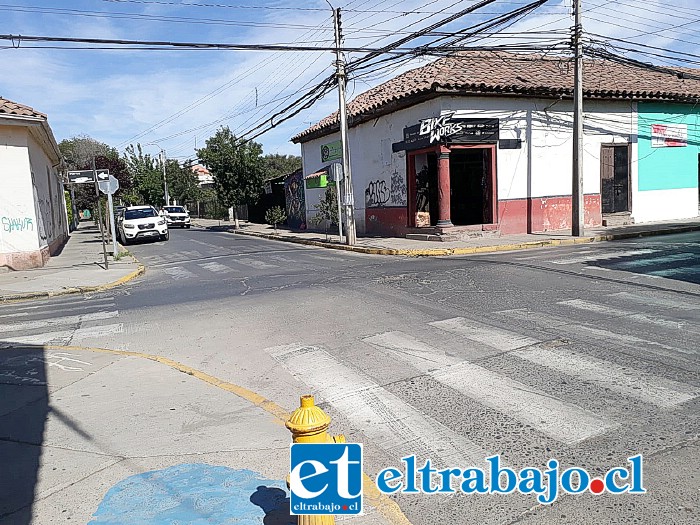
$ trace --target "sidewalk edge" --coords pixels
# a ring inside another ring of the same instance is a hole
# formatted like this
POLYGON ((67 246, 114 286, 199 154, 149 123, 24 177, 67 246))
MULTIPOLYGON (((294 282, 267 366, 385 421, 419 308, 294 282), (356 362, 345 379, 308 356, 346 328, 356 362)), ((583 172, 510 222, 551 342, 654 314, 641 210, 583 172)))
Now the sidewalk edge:
POLYGON ((14 302, 27 300, 40 299, 44 299, 66 295, 86 293, 93 293, 106 291, 124 284, 131 281, 144 274, 146 270, 145 266, 132 256, 132 257, 138 264, 137 269, 122 277, 114 281, 100 285, 72 287, 59 290, 53 290, 38 292, 30 292, 0 296, 0 303, 14 302))
POLYGON ((575 238, 559 239, 551 239, 518 243, 508 243, 500 245, 470 247, 460 248, 434 248, 417 250, 411 249, 376 248, 344 245, 327 242, 289 237, 279 235, 236 230, 227 230, 229 233, 298 244, 375 255, 392 255, 416 257, 466 255, 530 249, 557 246, 561 246, 654 236, 700 231, 700 225, 695 225, 672 227, 660 229, 594 235, 575 238))

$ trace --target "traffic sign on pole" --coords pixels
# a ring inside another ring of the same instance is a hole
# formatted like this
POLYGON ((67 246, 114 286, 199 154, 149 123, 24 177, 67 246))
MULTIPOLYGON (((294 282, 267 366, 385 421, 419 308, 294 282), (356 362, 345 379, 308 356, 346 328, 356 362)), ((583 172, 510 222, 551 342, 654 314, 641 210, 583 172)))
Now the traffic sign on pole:
MULTIPOLYGON (((92 170, 77 170, 73 171, 68 171, 68 182, 72 184, 90 183, 94 183, 94 176, 95 172, 92 170)), ((109 173, 109 169, 103 169, 99 170, 96 170, 98 180, 102 180, 102 177, 106 177, 109 173)))
POLYGON ((118 179, 111 175, 108 175, 103 179, 100 178, 100 174, 98 174, 98 186, 100 191, 105 194, 110 195, 115 193, 119 188, 119 184, 118 179))

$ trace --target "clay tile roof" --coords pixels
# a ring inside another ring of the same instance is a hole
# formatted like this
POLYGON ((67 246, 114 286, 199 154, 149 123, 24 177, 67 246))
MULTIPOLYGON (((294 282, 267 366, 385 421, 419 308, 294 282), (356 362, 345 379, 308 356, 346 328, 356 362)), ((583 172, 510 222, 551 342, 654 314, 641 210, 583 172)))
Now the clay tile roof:
POLYGON ((44 114, 39 112, 28 106, 16 103, 0 97, 0 118, 4 115, 11 115, 21 117, 26 117, 42 119, 46 120, 47 116, 44 114))
MULTIPOLYGON (((465 51, 440 59, 421 67, 403 73, 359 95, 348 104, 348 120, 351 127, 371 119, 443 94, 462 95, 534 96, 548 98, 571 97, 573 82, 573 65, 569 58, 504 52, 465 51)), ((588 98, 641 100, 654 99, 695 103, 700 102, 700 81, 692 78, 680 78, 676 75, 599 59, 587 59, 584 63, 584 96, 588 98)), ((338 131, 338 111, 291 138, 294 143, 303 142, 338 131)), ((700 70, 688 68, 672 68, 696 78, 700 76, 700 70)))

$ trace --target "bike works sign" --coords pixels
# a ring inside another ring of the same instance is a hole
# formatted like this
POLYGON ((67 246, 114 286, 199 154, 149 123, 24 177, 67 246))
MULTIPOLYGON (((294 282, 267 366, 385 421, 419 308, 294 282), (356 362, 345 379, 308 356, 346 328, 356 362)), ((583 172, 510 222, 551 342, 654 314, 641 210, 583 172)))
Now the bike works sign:
POLYGON ((436 117, 423 119, 417 124, 404 128, 404 141, 392 145, 392 151, 408 151, 426 148, 436 144, 460 144, 497 142, 499 137, 499 120, 483 118, 454 118, 454 112, 449 112, 436 117))

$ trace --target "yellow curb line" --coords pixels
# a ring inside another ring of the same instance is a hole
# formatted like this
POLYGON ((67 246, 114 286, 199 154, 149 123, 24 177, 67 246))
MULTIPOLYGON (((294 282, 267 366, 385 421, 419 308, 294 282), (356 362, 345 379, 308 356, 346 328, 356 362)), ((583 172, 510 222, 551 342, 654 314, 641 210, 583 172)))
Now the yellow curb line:
MULTIPOLYGON (((160 363, 181 372, 194 377, 211 385, 231 393, 249 402, 275 417, 282 425, 289 417, 289 412, 274 402, 247 388, 231 383, 168 358, 139 352, 92 347, 49 345, 45 345, 44 349, 67 351, 84 351, 142 358, 160 363)), ((412 525, 396 502, 378 490, 375 483, 367 474, 363 472, 363 488, 366 501, 372 506, 386 519, 394 525, 412 525)), ((16 346, 21 348, 21 344, 16 346)))
MULTIPOLYGON (((81 293, 102 292, 122 285, 144 274, 146 270, 144 265, 140 263, 138 268, 125 276, 115 281, 103 285, 89 286, 73 287, 55 291, 37 292, 31 292, 2 296, 0 298, 0 303, 13 302, 17 302, 35 299, 43 299, 61 296, 81 293)), ((139 261, 134 257, 135 262, 139 261)))
POLYGON ((700 225, 692 225, 666 229, 616 233, 563 239, 551 239, 539 241, 530 241, 521 243, 461 248, 437 248, 420 250, 408 249, 374 248, 336 244, 320 241, 289 237, 279 235, 237 230, 227 230, 230 233, 272 240, 353 252, 374 255, 391 255, 417 257, 466 255, 510 251, 557 246, 562 246, 600 242, 631 238, 682 233, 700 230, 700 225))

